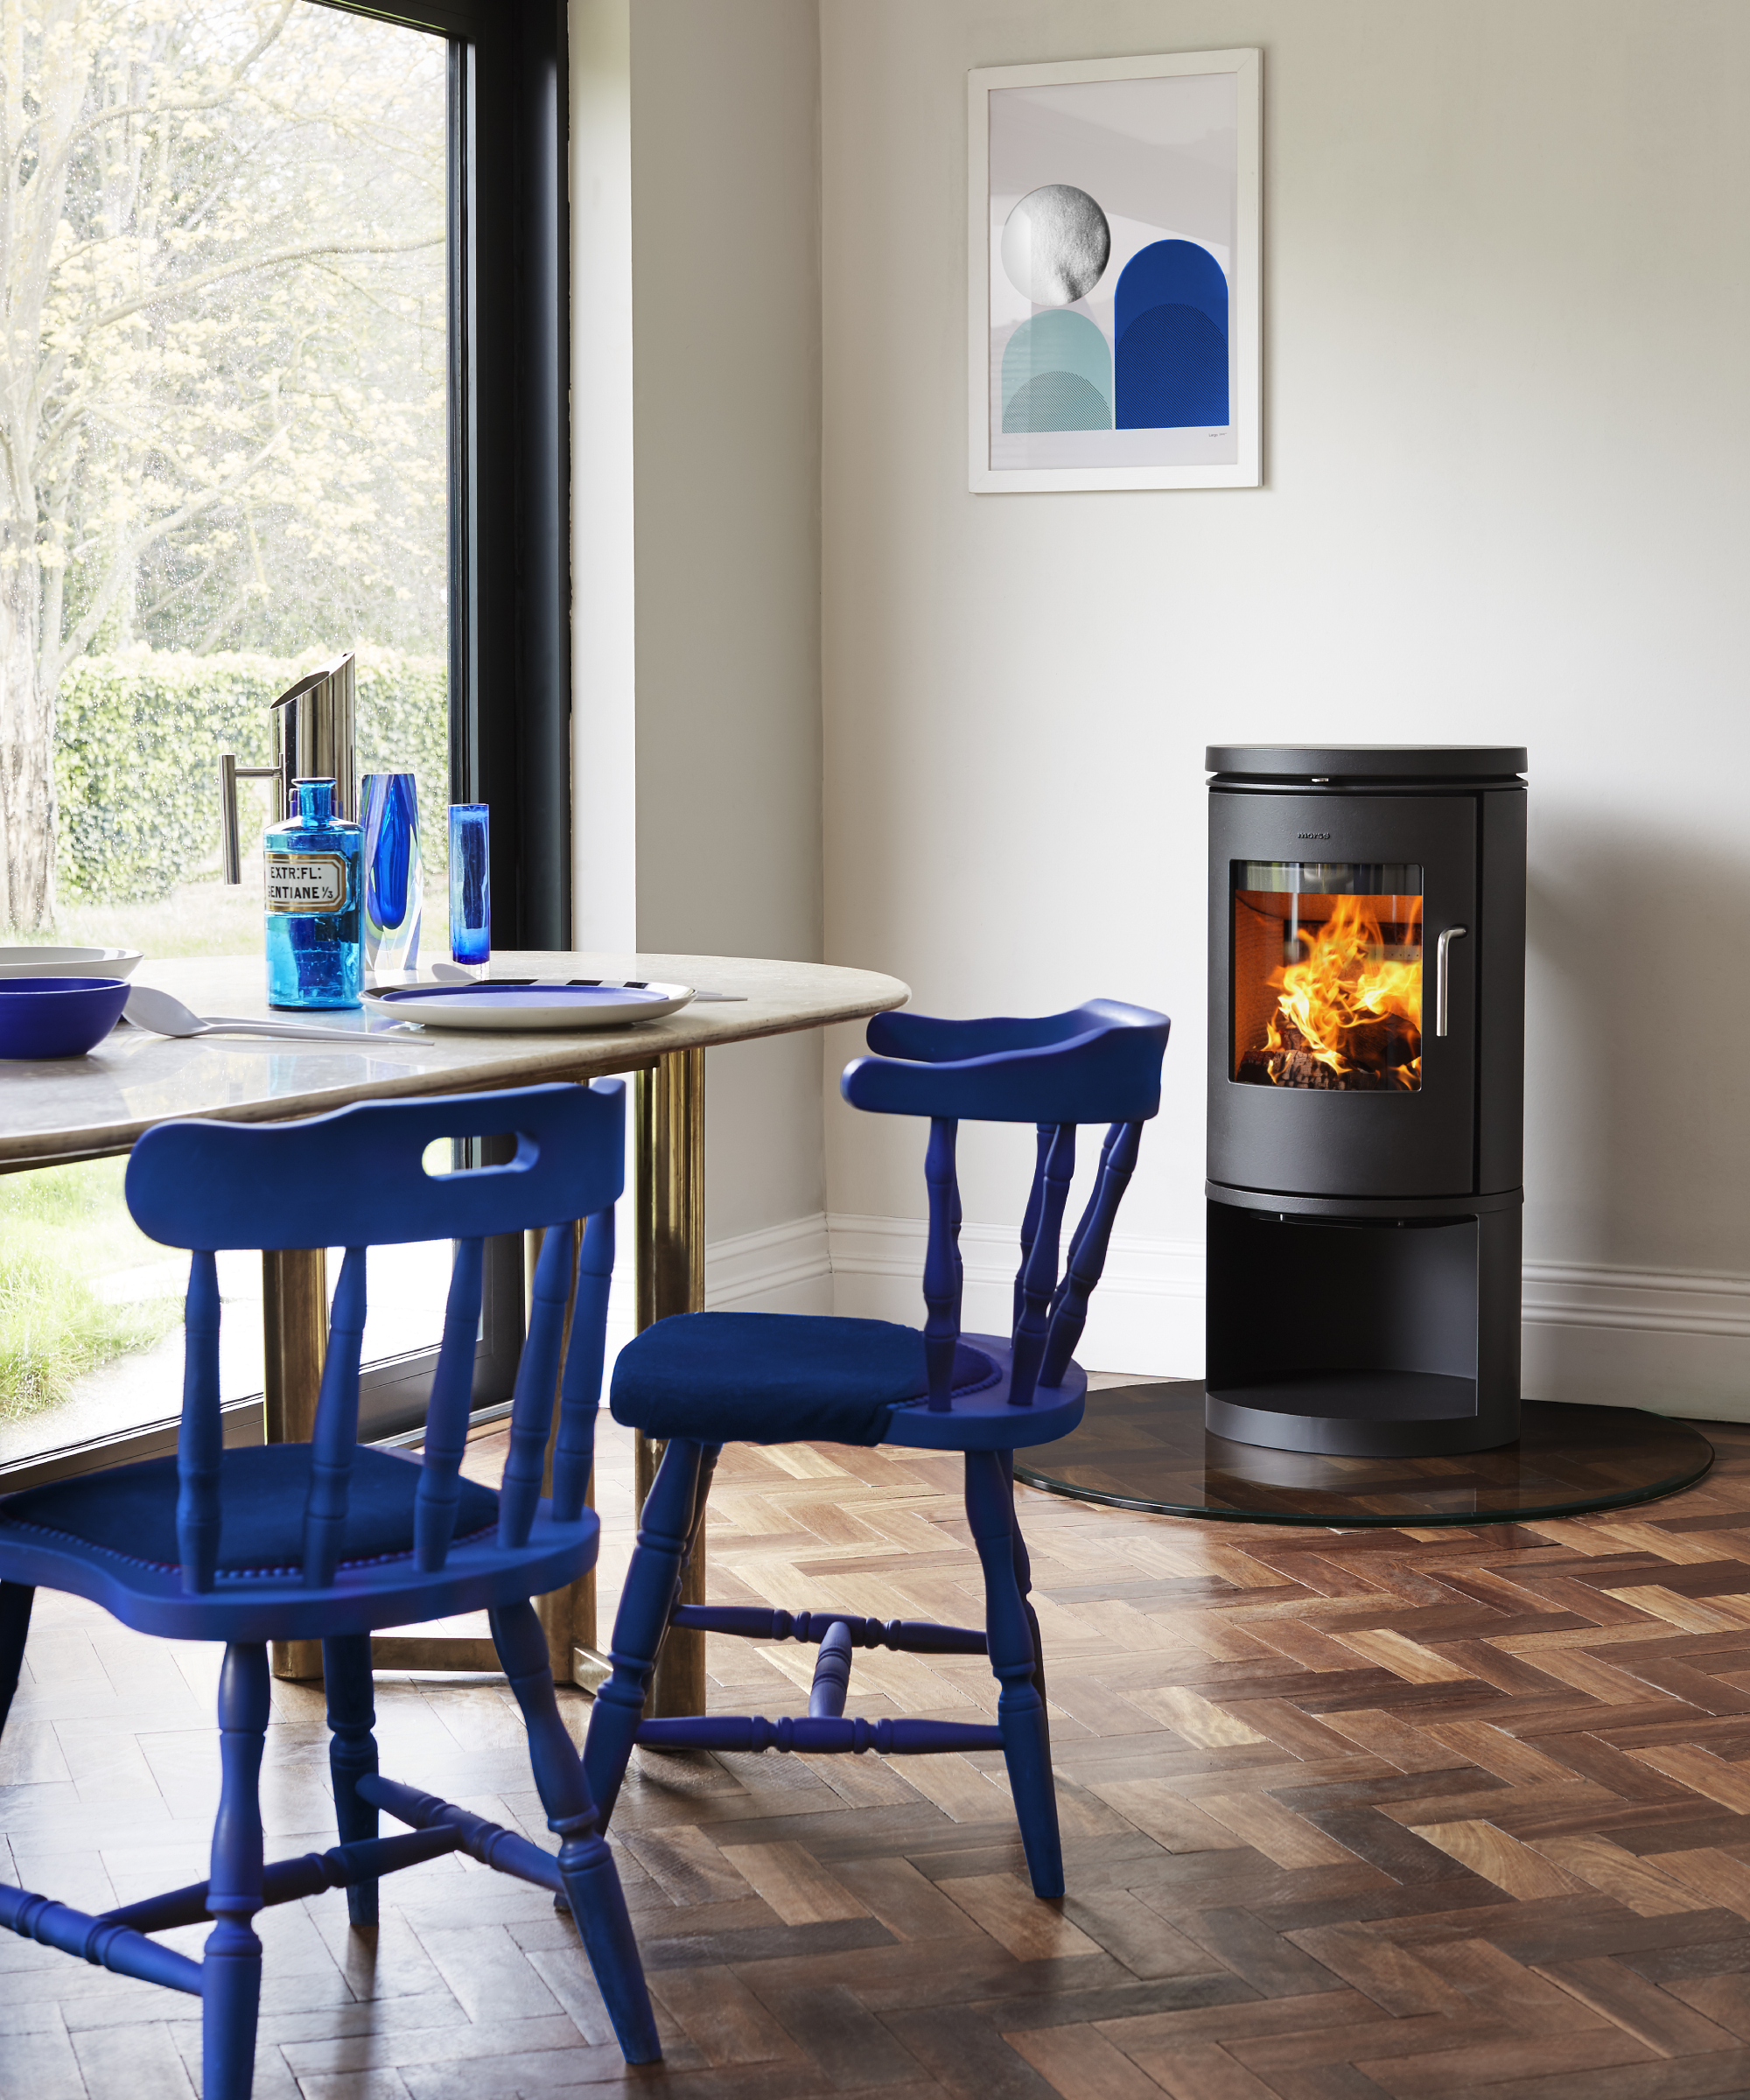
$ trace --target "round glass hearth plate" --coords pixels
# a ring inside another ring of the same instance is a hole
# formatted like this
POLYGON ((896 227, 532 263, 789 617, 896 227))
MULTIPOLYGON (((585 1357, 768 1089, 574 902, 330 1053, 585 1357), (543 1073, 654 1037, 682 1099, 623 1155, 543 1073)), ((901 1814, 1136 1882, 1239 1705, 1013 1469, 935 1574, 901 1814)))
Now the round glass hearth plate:
POLYGON ((1519 1441, 1495 1450, 1456 1456, 1403 1458, 1340 1457, 1278 1451, 1233 1441, 1206 1431, 1202 1382, 1166 1380, 1090 1392, 1082 1425, 1065 1438, 1016 1455, 1014 1477, 1030 1486, 1095 1503, 1179 1516, 1326 1527, 1464 1526, 1577 1514, 1648 1502, 1693 1484, 1712 1464, 1712 1446, 1689 1424, 1635 1409, 1524 1401, 1519 1441))

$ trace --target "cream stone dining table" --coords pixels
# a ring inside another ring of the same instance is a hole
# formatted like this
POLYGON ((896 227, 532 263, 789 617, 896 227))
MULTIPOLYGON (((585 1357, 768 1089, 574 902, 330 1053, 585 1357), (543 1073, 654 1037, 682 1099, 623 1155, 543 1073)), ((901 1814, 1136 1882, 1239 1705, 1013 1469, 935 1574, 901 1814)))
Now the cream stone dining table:
MULTIPOLYGON (((519 1034, 408 1029, 382 1033, 364 1012, 310 1017, 357 1032, 359 1046, 229 1037, 169 1040, 122 1026, 85 1059, 0 1063, 0 1172, 123 1153, 151 1125, 182 1116, 270 1121, 322 1112, 356 1101, 634 1074, 636 1326, 704 1306, 704 1052, 710 1047, 858 1019, 906 1003, 908 987, 879 973, 786 961, 680 955, 500 951, 493 957, 494 976, 558 975, 671 982, 742 997, 740 1003, 694 1003, 666 1018, 617 1030, 519 1034)), ((269 1441, 293 1441, 311 1434, 327 1322, 325 1249, 263 1255, 266 1362, 263 1432, 269 1441)), ((259 957, 143 962, 134 980, 172 993, 197 1013, 285 1019, 266 1005, 264 965, 259 957)), ((594 1573, 538 1602, 557 1680, 585 1683, 597 1675, 594 1573)), ((440 1670, 497 1669, 486 1638, 436 1632, 377 1635, 373 1652, 380 1667, 440 1670)), ((650 1705, 660 1715, 704 1711, 704 1636, 676 1628, 666 1642, 650 1705)), ((319 1676, 318 1642, 276 1643, 276 1675, 319 1676)), ((640 1506, 662 1446, 639 1438, 636 1492, 640 1506)), ((687 1589, 702 1599, 704 1532, 687 1589)))

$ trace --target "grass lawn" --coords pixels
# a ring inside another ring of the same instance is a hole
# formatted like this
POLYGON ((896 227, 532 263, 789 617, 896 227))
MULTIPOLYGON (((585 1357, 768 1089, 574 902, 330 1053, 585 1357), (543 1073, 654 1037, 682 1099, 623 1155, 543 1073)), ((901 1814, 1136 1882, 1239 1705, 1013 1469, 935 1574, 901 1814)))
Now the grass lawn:
POLYGON ((100 1292, 100 1279, 116 1271, 162 1261, 164 1251, 136 1228, 126 1209, 122 1186, 126 1160, 116 1158, 0 1176, 0 1421, 11 1422, 55 1408, 71 1397, 78 1380, 117 1358, 159 1341, 181 1319, 180 1292, 175 1290, 114 1303, 100 1292))
MULTIPOLYGON (((53 932, 6 936, 11 942, 134 948, 150 960, 211 956, 261 956, 263 948, 261 873, 245 861, 245 880, 235 887, 223 884, 215 870, 179 886, 165 900, 140 903, 60 905, 53 932)), ((447 892, 428 886, 423 896, 422 954, 446 956, 447 892)))

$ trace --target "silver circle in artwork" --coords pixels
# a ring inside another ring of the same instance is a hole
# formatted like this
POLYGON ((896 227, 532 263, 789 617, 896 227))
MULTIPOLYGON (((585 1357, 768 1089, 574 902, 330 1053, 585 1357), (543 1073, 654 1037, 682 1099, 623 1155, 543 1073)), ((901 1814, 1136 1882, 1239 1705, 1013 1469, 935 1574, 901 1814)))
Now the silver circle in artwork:
POLYGON ((1062 308, 1086 296, 1096 287, 1110 260, 1111 240, 1108 220, 1099 204, 1085 192, 1068 185, 1051 184, 1030 192, 1012 210, 1003 229, 1000 252, 1004 270, 1015 288, 1037 306, 1062 308))

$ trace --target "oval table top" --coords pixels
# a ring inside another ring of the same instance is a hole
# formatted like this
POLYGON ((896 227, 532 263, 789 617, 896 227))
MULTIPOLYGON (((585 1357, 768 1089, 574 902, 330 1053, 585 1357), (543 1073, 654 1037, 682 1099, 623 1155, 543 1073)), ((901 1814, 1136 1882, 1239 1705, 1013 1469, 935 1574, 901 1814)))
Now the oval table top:
MULTIPOLYGON (((328 1110, 360 1099, 590 1077, 642 1068, 666 1053, 809 1029, 904 1005, 910 995, 903 982, 878 973, 791 961, 655 954, 516 951, 494 953, 493 975, 559 974, 672 982, 745 997, 745 1003, 696 1003, 665 1018, 618 1029, 520 1034, 449 1031, 373 1032, 366 1012, 311 1013, 313 1023, 357 1029, 360 1046, 222 1036, 171 1040, 122 1025, 85 1058, 0 1061, 0 1172, 122 1152, 154 1124, 186 1115, 263 1121, 328 1110)), ((198 1013, 290 1019, 299 1017, 266 1004, 264 959, 258 956, 141 962, 133 981, 171 992, 198 1013)))

